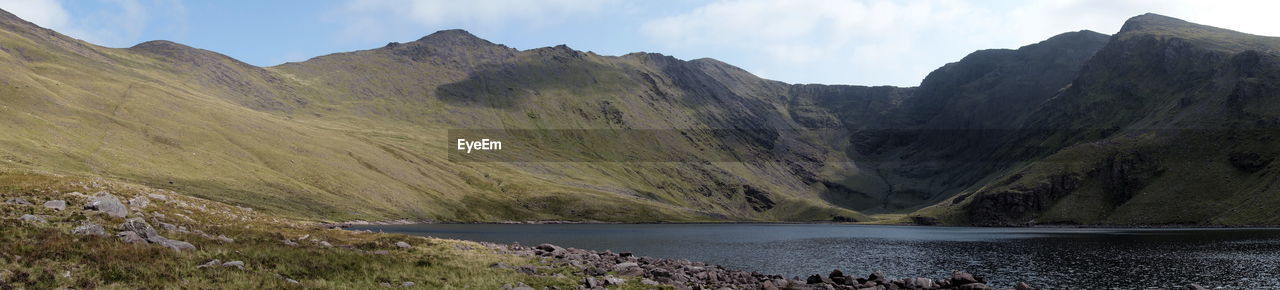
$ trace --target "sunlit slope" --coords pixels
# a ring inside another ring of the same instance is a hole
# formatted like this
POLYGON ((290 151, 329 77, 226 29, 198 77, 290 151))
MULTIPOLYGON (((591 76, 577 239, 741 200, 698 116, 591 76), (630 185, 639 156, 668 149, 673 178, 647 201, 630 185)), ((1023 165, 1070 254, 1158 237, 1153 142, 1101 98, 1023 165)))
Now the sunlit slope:
MULTIPOLYGON (((215 53, 164 41, 147 42, 128 49, 104 48, 62 36, 5 14, 0 32, 3 116, 0 150, 6 168, 128 179, 222 201, 307 217, 334 219, 412 218, 469 221, 530 220, 680 221, 691 220, 770 220, 862 218, 859 214, 823 203, 780 162, 742 163, 604 163, 522 164, 449 162, 444 152, 446 128, 629 128, 630 124, 652 124, 653 128, 708 127, 706 119, 740 122, 757 118, 752 113, 732 112, 701 116, 694 100, 633 109, 634 93, 647 87, 668 86, 668 97, 675 97, 674 85, 635 81, 637 77, 671 82, 671 77, 638 75, 636 69, 662 74, 656 64, 645 64, 647 57, 681 66, 680 71, 716 81, 695 67, 727 68, 715 61, 685 62, 649 54, 615 59, 585 54, 560 47, 520 52, 500 48, 486 52, 454 43, 430 43, 442 52, 398 55, 379 50, 351 53, 362 58, 346 63, 335 54, 306 62, 307 68, 281 67, 257 68, 215 53), (475 65, 506 60, 514 70, 491 73, 515 75, 503 81, 541 89, 549 96, 526 110, 513 111, 487 81, 466 81, 483 74, 475 65), (475 88, 485 88, 487 104, 470 104, 475 88), (559 69, 564 71, 541 74, 523 70, 559 69), (579 58, 565 63, 546 63, 562 57, 579 58), (455 94, 436 95, 451 88, 455 94)), ((730 106, 753 106, 780 124, 787 122, 773 105, 757 102, 730 106)), ((730 88, 714 88, 720 97, 737 97, 730 88)))

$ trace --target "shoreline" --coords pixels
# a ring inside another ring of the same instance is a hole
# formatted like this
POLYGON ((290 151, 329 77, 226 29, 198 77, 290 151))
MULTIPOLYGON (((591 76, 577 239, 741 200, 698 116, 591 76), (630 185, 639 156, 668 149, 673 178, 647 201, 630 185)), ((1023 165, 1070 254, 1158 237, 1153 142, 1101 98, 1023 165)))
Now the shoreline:
MULTIPOLYGON (((681 259, 668 259, 637 256, 629 252, 596 251, 561 247, 551 244, 542 244, 531 247, 518 244, 477 243, 506 254, 538 258, 542 266, 516 266, 497 263, 489 267, 511 269, 527 275, 538 275, 539 269, 570 267, 577 274, 584 276, 579 289, 602 289, 606 286, 623 285, 629 280, 639 279, 641 284, 647 286, 670 286, 676 289, 748 289, 776 290, 781 289, 998 289, 989 285, 983 277, 960 271, 953 272, 951 276, 934 279, 922 277, 913 277, 890 279, 882 272, 875 272, 865 277, 845 275, 841 270, 836 269, 827 274, 813 274, 803 278, 798 276, 789 278, 779 275, 728 269, 723 266, 681 259)), ((1018 282, 1000 289, 1030 290, 1036 288, 1024 282, 1018 282)), ((1192 284, 1189 289, 1205 289, 1192 284)))
POLYGON ((847 222, 829 222, 819 221, 809 222, 787 221, 727 221, 667 222, 620 222, 598 221, 566 221, 558 220, 534 221, 466 222, 398 219, 394 220, 370 221, 359 220, 340 222, 319 222, 319 226, 327 228, 347 228, 359 226, 377 226, 427 224, 452 225, 537 225, 560 224, 602 224, 625 225, 768 225, 772 224, 781 225, 845 225, 868 226, 899 226, 953 228, 1024 228, 1067 229, 1071 228, 1084 229, 1243 229, 1280 230, 1280 225, 1232 225, 1166 224, 1122 225, 1098 224, 1079 225, 1059 224, 1041 224, 1017 226, 945 225, 926 225, 910 223, 895 223, 891 224, 847 222))

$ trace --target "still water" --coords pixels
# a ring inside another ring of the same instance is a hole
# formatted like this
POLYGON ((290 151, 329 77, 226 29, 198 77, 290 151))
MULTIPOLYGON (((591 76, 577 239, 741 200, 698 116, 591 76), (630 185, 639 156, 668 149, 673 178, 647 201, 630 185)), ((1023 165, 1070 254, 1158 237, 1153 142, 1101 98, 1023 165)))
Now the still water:
POLYGON ((907 277, 943 278, 958 269, 986 277, 991 286, 1005 288, 1020 280, 1039 287, 1116 288, 1165 287, 1197 283, 1206 287, 1247 288, 1280 288, 1280 229, 1115 229, 1093 228, 994 228, 800 224, 662 224, 640 225, 589 224, 532 225, 468 224, 422 224, 415 225, 373 226, 356 228, 445 238, 531 245, 550 243, 566 247, 597 250, 628 251, 644 256, 702 261, 734 269, 802 277, 839 268, 847 274, 865 275, 880 270, 892 278, 907 277))

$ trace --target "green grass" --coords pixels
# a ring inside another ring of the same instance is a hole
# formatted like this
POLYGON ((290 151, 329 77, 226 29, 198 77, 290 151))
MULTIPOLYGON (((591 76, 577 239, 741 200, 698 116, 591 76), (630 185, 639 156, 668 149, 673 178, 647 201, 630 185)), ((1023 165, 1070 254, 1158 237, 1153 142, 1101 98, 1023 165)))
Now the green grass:
POLYGON ((494 289, 508 283, 523 283, 537 287, 552 286, 571 289, 581 279, 566 269, 543 270, 547 276, 533 276, 488 266, 498 262, 514 265, 542 265, 536 259, 503 254, 473 242, 417 237, 395 234, 364 233, 319 228, 312 224, 205 200, 175 195, 162 190, 112 181, 29 174, 5 173, 0 176, 5 185, 0 191, 5 199, 19 197, 35 202, 36 206, 0 205, 0 261, 0 287, 37 288, 319 288, 334 289, 373 288, 384 282, 397 285, 408 280, 423 288, 467 288, 494 289), (199 250, 179 252, 153 245, 132 245, 121 243, 114 237, 81 236, 69 234, 71 228, 85 221, 102 225, 113 233, 123 220, 77 209, 84 201, 67 194, 71 190, 86 192, 109 191, 126 200, 136 195, 158 193, 172 196, 172 201, 155 200, 142 211, 160 220, 215 235, 225 235, 236 239, 229 244, 195 235, 160 230, 163 236, 194 243, 199 250), (246 269, 220 268, 199 269, 195 267, 212 259, 245 261, 246 269), (43 201, 56 198, 69 200, 68 211, 55 211, 38 206, 43 201), (17 216, 29 213, 46 216, 50 224, 30 225, 17 221, 17 216), (281 239, 298 239, 305 235, 311 236, 295 247, 282 244, 281 239), (412 244, 411 249, 399 249, 393 244, 400 241, 412 244), (311 239, 329 241, 336 247, 326 248, 311 239), (288 284, 284 278, 296 279, 301 284, 288 284), (549 277, 553 273, 566 274, 563 278, 549 277))

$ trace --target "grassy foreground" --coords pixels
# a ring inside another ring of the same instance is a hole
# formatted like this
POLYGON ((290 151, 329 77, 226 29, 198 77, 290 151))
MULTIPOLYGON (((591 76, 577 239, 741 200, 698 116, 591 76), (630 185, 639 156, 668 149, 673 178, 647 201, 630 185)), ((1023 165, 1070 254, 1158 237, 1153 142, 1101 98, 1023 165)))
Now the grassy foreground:
POLYGON ((0 283, 0 289, 105 288, 208 288, 231 289, 258 288, 374 288, 384 286, 402 287, 408 282, 419 289, 466 288, 497 289, 506 285, 523 283, 536 288, 549 287, 571 288, 581 279, 566 268, 540 267, 537 275, 522 274, 510 269, 489 267, 495 263, 514 265, 536 265, 544 263, 533 258, 505 254, 475 242, 321 228, 313 223, 276 217, 251 210, 142 186, 104 180, 29 173, 0 172, 0 195, 6 200, 21 198, 32 204, 0 203, 0 283), (148 195, 150 202, 145 206, 131 206, 128 218, 143 217, 165 237, 193 243, 197 250, 177 251, 154 244, 126 244, 115 236, 125 219, 112 217, 97 211, 81 209, 88 197, 105 190, 125 201, 148 195), (71 234, 72 229, 84 223, 103 225, 109 236, 71 234), (244 261, 244 267, 196 267, 214 259, 225 261, 244 261), (50 200, 67 200, 66 210, 47 209, 43 203, 50 200), (28 214, 44 217, 45 223, 24 221, 19 218, 28 214), (180 230, 163 230, 160 223, 172 224, 180 230), (409 243, 409 248, 397 247, 397 242, 409 243))

